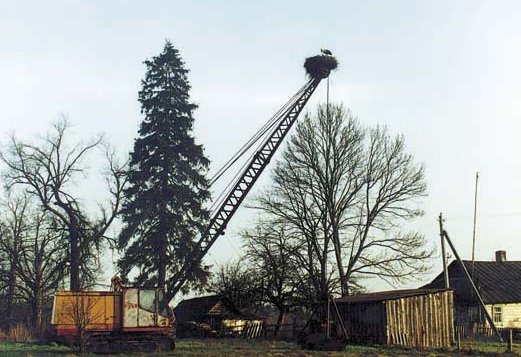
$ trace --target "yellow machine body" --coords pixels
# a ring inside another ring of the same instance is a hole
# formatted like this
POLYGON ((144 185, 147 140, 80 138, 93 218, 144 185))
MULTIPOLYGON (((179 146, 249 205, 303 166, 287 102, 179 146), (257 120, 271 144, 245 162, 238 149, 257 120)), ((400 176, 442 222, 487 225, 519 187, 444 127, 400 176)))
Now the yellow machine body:
POLYGON ((124 287, 117 291, 82 291, 78 292, 66 291, 58 291, 55 295, 51 322, 55 327, 58 336, 76 335, 79 327, 89 332, 105 332, 114 331, 129 332, 162 331, 169 332, 173 323, 173 317, 165 310, 160 313, 158 304, 163 296, 162 290, 157 288, 136 288, 124 287))

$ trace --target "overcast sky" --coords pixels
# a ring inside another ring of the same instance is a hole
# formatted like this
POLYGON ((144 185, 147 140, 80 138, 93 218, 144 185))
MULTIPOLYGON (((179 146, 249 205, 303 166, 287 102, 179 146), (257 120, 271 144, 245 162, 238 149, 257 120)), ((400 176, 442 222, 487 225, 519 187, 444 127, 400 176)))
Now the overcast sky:
MULTIPOLYGON (((331 99, 344 103, 364 124, 386 124, 393 133, 404 133, 410 151, 426 166, 430 196, 423 203, 425 215, 416 225, 432 244, 439 244, 437 217, 440 211, 446 216, 446 227, 464 258, 470 258, 471 250, 473 202, 475 171, 480 172, 477 236, 477 259, 491 261, 495 250, 506 249, 508 260, 521 260, 521 65, 521 2, 517 1, 302 1, 56 1, 3 1, 0 8, 0 79, 1 141, 13 132, 26 137, 46 130, 61 112, 68 116, 77 135, 86 138, 102 131, 122 154, 129 152, 141 118, 136 95, 145 72, 143 61, 161 52, 166 37, 179 49, 191 74, 192 98, 198 105, 195 133, 199 142, 203 144, 215 170, 306 81, 302 66, 305 57, 318 53, 320 48, 330 48, 339 60, 341 68, 331 76, 331 99)), ((250 221, 244 208, 208 258, 210 263, 236 256, 240 246, 236 232, 250 221)), ((325 88, 322 84, 307 109, 325 98, 325 88)), ((432 274, 438 273, 441 264, 438 260, 432 274)))

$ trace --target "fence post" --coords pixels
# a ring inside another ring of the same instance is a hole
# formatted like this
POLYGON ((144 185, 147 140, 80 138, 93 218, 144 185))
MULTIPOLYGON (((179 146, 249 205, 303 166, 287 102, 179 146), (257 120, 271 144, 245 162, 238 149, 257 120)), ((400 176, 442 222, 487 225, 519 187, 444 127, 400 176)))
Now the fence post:
POLYGON ((513 353, 513 333, 512 329, 509 329, 508 343, 507 347, 507 351, 511 353, 512 351, 513 353))
POLYGON ((461 351, 461 336, 459 331, 457 334, 457 350, 460 351, 461 351))

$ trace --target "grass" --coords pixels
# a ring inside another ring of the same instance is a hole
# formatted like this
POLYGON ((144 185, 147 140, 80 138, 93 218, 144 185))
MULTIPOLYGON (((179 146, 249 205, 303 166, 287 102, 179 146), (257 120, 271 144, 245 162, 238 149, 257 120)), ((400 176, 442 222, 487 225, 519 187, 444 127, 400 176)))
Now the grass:
MULTIPOLYGON (((427 357, 481 356, 499 356, 503 357, 516 356, 521 356, 521 345, 516 345, 514 354, 505 354, 506 344, 477 342, 463 342, 463 351, 417 350, 412 349, 390 348, 378 346, 348 346, 345 350, 340 352, 308 351, 300 349, 297 344, 280 341, 256 341, 236 339, 201 339, 199 340, 178 340, 176 351, 161 353, 136 353, 131 356, 150 356, 163 357, 167 356, 184 357, 194 357, 199 356, 204 357, 223 356, 227 357, 244 356, 298 357, 331 356, 360 357, 396 357, 401 356, 410 357, 414 356, 427 357)), ((4 357, 53 356, 71 357, 78 355, 74 351, 66 347, 54 345, 43 345, 35 343, 20 343, 0 343, 0 356, 4 357)), ((88 356, 103 356, 98 354, 88 356)))
POLYGON ((33 342, 2 342, 0 345, 0 356, 4 357, 39 356, 64 356, 71 355, 72 351, 68 348, 63 346, 59 346, 55 344, 47 345, 40 344, 33 342))

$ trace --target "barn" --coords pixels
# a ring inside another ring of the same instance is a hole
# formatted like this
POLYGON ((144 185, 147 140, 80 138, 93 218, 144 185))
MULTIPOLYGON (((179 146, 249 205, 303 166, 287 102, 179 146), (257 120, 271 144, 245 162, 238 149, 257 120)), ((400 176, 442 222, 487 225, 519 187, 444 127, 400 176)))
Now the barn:
MULTIPOLYGON (((359 343, 370 343, 388 345, 398 345, 419 348, 443 348, 450 347, 453 343, 454 332, 453 317, 453 295, 451 289, 410 289, 406 290, 387 291, 341 297, 334 300, 345 327, 349 341, 359 343)), ((342 331, 337 324, 336 333, 340 336, 342 331)))
MULTIPOLYGON (((486 307, 497 328, 521 328, 521 261, 507 261, 505 251, 497 251, 495 261, 462 261, 471 276, 480 293, 486 307)), ((485 318, 472 291, 471 287, 457 261, 453 261, 448 267, 449 285, 454 291, 455 315, 455 324, 459 332, 466 336, 488 327, 485 318)), ((423 288, 440 288, 444 286, 444 278, 442 272, 431 282, 423 288)))

